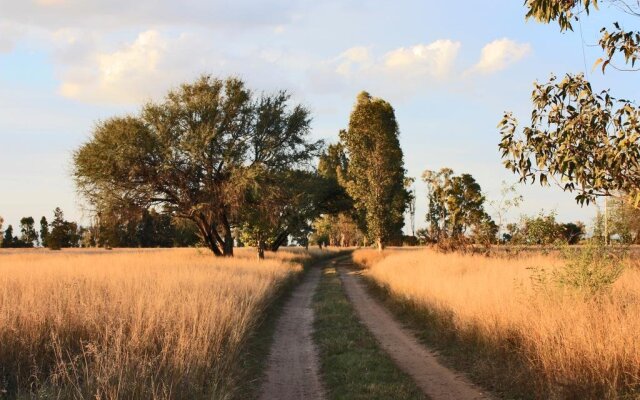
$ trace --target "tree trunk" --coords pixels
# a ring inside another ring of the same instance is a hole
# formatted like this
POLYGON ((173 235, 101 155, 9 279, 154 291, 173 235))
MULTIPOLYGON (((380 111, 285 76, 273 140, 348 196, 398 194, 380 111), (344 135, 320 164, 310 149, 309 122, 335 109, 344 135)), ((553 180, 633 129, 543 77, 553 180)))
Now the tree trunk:
POLYGON ((270 244, 267 248, 268 250, 273 252, 277 252, 278 250, 286 240, 289 235, 287 230, 279 235, 278 235, 274 242, 270 244))
POLYGON ((233 257, 233 253, 234 241, 231 227, 226 216, 227 215, 223 215, 224 238, 223 249, 223 255, 226 257, 233 257))
POLYGON ((193 220, 196 224, 200 233, 200 235, 206 245, 213 253, 217 257, 223 255, 223 251, 220 246, 219 236, 215 230, 215 225, 211 224, 206 221, 204 217, 199 218, 194 218, 193 220))
POLYGON ((265 244, 263 240, 259 240, 258 243, 257 249, 258 253, 258 259, 260 260, 264 260, 265 258, 265 244))
POLYGON ((382 252, 384 249, 384 244, 382 238, 377 238, 376 241, 376 245, 379 252, 382 252))

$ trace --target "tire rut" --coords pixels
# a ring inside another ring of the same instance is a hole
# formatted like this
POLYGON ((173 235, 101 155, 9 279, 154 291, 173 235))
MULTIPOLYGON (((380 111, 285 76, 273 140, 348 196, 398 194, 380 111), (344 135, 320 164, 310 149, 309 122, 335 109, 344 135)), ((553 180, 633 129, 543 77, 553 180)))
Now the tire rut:
POLYGON ((417 340, 413 334, 396 321, 388 311, 366 292, 356 273, 346 268, 352 265, 350 261, 339 263, 337 268, 348 298, 354 306, 357 314, 366 327, 372 332, 381 346, 401 369, 411 376, 427 396, 433 400, 459 400, 492 399, 489 395, 467 380, 464 376, 449 369, 440 364, 433 352, 429 350, 417 340))
POLYGON ((307 273, 302 282, 294 291, 285 304, 283 311, 277 322, 273 342, 267 364, 265 379, 261 389, 260 400, 297 400, 301 399, 320 400, 325 399, 325 392, 320 376, 318 352, 313 339, 313 323, 314 317, 311 302, 321 277, 322 270, 321 266, 315 266, 307 273))

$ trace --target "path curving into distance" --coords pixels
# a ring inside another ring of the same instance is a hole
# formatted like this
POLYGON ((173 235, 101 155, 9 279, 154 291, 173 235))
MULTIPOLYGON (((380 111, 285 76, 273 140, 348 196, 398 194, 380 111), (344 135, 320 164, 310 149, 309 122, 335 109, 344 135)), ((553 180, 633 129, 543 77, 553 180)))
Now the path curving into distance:
POLYGON ((322 269, 320 265, 316 265, 307 272, 302 282, 294 291, 285 304, 282 313, 277 322, 273 342, 267 364, 265 379, 261 389, 260 400, 320 400, 325 398, 325 393, 320 376, 320 369, 317 349, 313 340, 313 323, 314 317, 311 302, 321 277, 322 269))
POLYGON ((440 364, 435 355, 416 339, 414 335, 393 318, 391 314, 371 296, 367 292, 356 272, 347 267, 352 267, 351 260, 342 260, 336 265, 346 293, 361 321, 372 332, 382 349, 386 351, 398 366, 402 370, 412 377, 416 383, 431 400, 463 400, 490 399, 491 397, 469 381, 464 376, 453 371, 440 364))

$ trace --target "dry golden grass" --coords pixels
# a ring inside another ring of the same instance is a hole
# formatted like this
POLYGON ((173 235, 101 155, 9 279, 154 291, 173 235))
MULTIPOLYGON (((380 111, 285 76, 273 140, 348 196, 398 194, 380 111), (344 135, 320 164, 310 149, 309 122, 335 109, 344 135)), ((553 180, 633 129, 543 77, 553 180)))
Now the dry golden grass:
POLYGON ((507 385, 520 385, 522 390, 537 398, 639 398, 640 378, 640 270, 628 268, 614 286, 609 295, 596 301, 554 290, 540 290, 532 283, 530 267, 557 268, 563 261, 553 256, 531 255, 515 258, 491 258, 475 255, 443 254, 428 250, 389 252, 384 259, 368 250, 355 253, 356 259, 371 266, 365 273, 403 303, 412 305, 415 312, 421 313, 440 337, 449 337, 451 341, 481 355, 475 370, 485 368, 483 379, 500 380, 507 385))
POLYGON ((291 260, 305 255, 299 253, 279 252, 258 263, 254 251, 238 249, 234 259, 216 259, 205 250, 177 249, 148 251, 20 251, 0 253, 0 398, 4 390, 13 395, 28 397, 113 399, 118 398, 154 399, 171 398, 227 398, 233 389, 240 353, 249 333, 278 287, 302 268, 291 260))

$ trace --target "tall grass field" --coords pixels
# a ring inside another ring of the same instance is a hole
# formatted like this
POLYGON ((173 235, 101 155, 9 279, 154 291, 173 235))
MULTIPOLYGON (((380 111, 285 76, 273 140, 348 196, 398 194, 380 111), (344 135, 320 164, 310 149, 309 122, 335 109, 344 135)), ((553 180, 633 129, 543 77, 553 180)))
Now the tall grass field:
POLYGON ((104 399, 128 398, 165 399, 229 398, 238 384, 239 357, 247 338, 278 288, 303 268, 295 261, 305 254, 282 251, 259 263, 253 251, 238 249, 234 259, 214 258, 208 251, 192 249, 173 249, 149 251, 20 251, 0 253, 0 397, 104 399))
POLYGON ((458 365, 495 390, 507 392, 505 397, 567 399, 639 398, 640 394, 640 270, 629 265, 610 288, 596 297, 582 295, 544 280, 563 268, 565 261, 558 256, 532 255, 511 258, 456 254, 444 254, 429 250, 389 250, 382 254, 369 250, 359 250, 354 255, 355 261, 368 267, 364 273, 396 308, 399 314, 410 314, 430 343, 454 349, 458 365))

